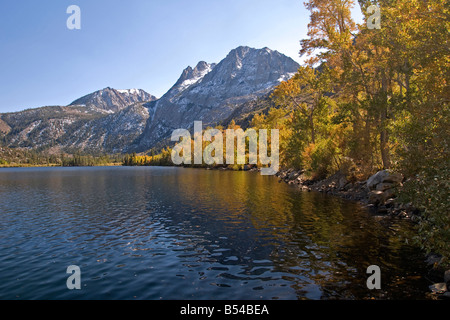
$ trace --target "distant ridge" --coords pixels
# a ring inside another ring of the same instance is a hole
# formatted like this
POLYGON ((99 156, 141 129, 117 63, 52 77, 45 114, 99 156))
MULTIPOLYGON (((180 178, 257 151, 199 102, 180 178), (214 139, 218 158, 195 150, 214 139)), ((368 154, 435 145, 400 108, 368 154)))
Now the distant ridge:
POLYGON ((170 136, 174 129, 191 127, 194 121, 202 121, 205 126, 211 126, 230 121, 231 117, 241 118, 246 123, 254 110, 264 108, 265 99, 253 104, 258 98, 265 97, 281 82, 287 80, 297 72, 299 64, 289 57, 268 48, 256 49, 244 45, 230 51, 226 57, 217 64, 200 61, 194 68, 190 67, 185 68, 174 85, 159 99, 141 89, 115 89, 108 87, 86 95, 74 101, 68 106, 43 107, 19 112, 0 114, 0 140, 5 146, 31 149, 48 150, 52 152, 72 152, 76 151, 116 153, 143 152, 160 145, 170 136))
POLYGON ((140 102, 147 102, 156 100, 157 98, 154 96, 141 89, 133 89, 119 90, 108 87, 101 90, 96 91, 80 98, 71 103, 70 105, 78 105, 98 108, 107 111, 112 112, 116 112, 121 110, 125 108, 130 105, 140 102))

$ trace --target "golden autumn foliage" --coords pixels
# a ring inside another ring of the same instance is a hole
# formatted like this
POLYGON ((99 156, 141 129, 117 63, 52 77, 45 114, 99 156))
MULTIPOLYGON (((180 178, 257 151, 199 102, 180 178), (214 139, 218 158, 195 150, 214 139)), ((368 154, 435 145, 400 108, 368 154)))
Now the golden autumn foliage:
MULTIPOLYGON (((371 16, 367 10, 370 5, 378 5, 381 13, 381 29, 368 29, 366 22, 358 25, 352 20, 351 11, 354 1, 348 0, 310 0, 304 3, 311 14, 308 26, 308 38, 302 40, 300 54, 308 58, 306 65, 301 67, 296 75, 276 88, 272 97, 282 111, 283 129, 284 134, 282 166, 306 169, 313 177, 322 178, 341 170, 350 179, 366 179, 377 170, 393 168, 409 177, 402 200, 411 202, 424 213, 418 236, 419 242, 428 250, 434 248, 448 258, 450 251, 450 200, 448 196, 448 183, 450 176, 449 161, 450 114, 448 105, 450 98, 449 78, 450 74, 449 35, 450 24, 449 1, 439 0, 400 0, 358 1, 366 20, 371 16)), ((253 123, 258 126, 268 126, 269 118, 259 115, 253 123)))
MULTIPOLYGON (((357 25, 352 18, 351 13, 355 0, 309 0, 304 4, 310 12, 307 37, 301 41, 300 55, 307 58, 306 62, 290 80, 282 82, 274 91, 271 97, 275 107, 264 113, 255 115, 251 123, 253 129, 279 129, 281 166, 302 169, 318 180, 340 171, 351 181, 364 180, 380 169, 394 169, 409 177, 403 197, 424 212, 418 235, 419 242, 427 249, 436 248, 445 256, 450 255, 448 182, 450 178, 449 160, 450 114, 448 105, 450 98, 449 78, 450 74, 449 35, 450 23, 449 0, 358 0, 366 21, 357 25), (380 29, 370 29, 365 22, 371 17, 367 10, 372 5, 378 5, 381 13, 380 29)), ((125 160, 136 165, 161 164, 166 163, 170 151, 164 150, 159 156, 132 156, 125 160)), ((227 127, 234 130, 239 128, 234 121, 227 127)), ((222 133, 225 140, 225 128, 217 127, 222 133)), ((204 143, 203 149, 209 144, 204 143)))

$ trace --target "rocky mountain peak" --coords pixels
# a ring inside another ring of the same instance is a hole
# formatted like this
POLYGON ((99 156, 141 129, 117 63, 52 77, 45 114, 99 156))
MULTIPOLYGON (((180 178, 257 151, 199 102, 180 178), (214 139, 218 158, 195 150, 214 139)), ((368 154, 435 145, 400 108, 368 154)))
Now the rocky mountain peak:
POLYGON ((76 100, 66 107, 47 107, 9 114, 0 114, 0 136, 8 147, 47 148, 55 146, 63 150, 81 150, 99 152, 142 152, 165 143, 175 129, 183 128, 190 129, 195 121, 202 121, 204 126, 213 126, 231 118, 237 118, 241 113, 249 114, 258 107, 257 99, 268 95, 280 82, 288 79, 297 72, 299 65, 292 59, 274 50, 267 48, 258 49, 242 46, 230 51, 224 59, 217 64, 200 61, 193 67, 189 66, 184 70, 176 83, 162 98, 158 99, 141 89, 128 89, 120 90, 109 87, 96 91, 76 100))
POLYGON ((210 64, 204 61, 200 61, 194 69, 190 66, 184 69, 180 77, 173 87, 164 95, 164 98, 168 98, 172 97, 185 90, 191 86, 202 80, 205 75, 212 71, 216 64, 214 63, 210 64))
POLYGON ((180 128, 188 128, 196 121, 202 120, 205 125, 214 125, 230 116, 238 105, 265 95, 281 82, 288 79, 297 72, 300 65, 290 58, 278 52, 268 48, 256 49, 245 46, 241 46, 230 51, 226 57, 216 65, 207 63, 203 61, 199 62, 195 68, 188 67, 183 71, 182 75, 175 85, 159 100, 152 104, 150 121, 140 141, 139 150, 145 150, 170 134, 172 130, 180 128))
POLYGON ((78 105, 100 109, 110 113, 119 111, 133 104, 141 102, 148 102, 158 99, 154 96, 141 89, 130 89, 120 90, 109 87, 105 88, 94 92, 84 96, 72 102, 69 106, 78 105))

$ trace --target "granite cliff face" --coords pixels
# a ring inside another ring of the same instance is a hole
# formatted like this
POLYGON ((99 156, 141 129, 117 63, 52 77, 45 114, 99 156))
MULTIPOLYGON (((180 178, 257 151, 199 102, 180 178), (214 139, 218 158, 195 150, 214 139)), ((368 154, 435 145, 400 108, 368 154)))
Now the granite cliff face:
POLYGON ((137 148, 141 151, 149 148, 162 139, 167 138, 173 130, 180 128, 190 128, 194 121, 203 121, 204 126, 217 124, 231 115, 241 104, 265 95, 281 82, 288 79, 295 74, 299 67, 296 62, 278 52, 267 48, 261 49, 255 49, 247 47, 239 47, 230 52, 225 59, 216 65, 200 62, 194 69, 186 68, 177 83, 160 99, 154 103, 149 104, 151 117, 137 148))
POLYGON ((68 152, 76 150, 81 151, 117 153, 134 152, 142 152, 158 145, 169 138, 173 130, 181 128, 190 129, 195 121, 203 121, 204 126, 220 124, 232 117, 239 117, 242 112, 250 113, 253 103, 248 103, 266 95, 278 84, 294 75, 299 66, 294 60, 278 52, 267 48, 257 49, 246 47, 239 47, 231 51, 219 64, 201 61, 194 68, 187 67, 172 88, 159 99, 141 89, 117 90, 109 87, 89 94, 74 101, 68 106, 61 106, 37 108, 14 113, 0 114, 0 142, 6 146, 45 150, 51 148, 68 152))

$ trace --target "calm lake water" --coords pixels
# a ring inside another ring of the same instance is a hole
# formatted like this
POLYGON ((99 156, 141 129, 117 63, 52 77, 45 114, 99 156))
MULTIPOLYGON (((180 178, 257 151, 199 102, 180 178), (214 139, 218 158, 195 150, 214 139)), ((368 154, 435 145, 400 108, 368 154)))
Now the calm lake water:
POLYGON ((0 170, 0 299, 215 299, 235 300, 258 299, 363 299, 371 297, 387 299, 424 299, 429 284, 422 276, 424 272, 423 257, 417 249, 405 243, 403 235, 409 228, 407 221, 396 220, 380 222, 357 204, 317 193, 304 193, 271 177, 248 172, 214 171, 194 169, 147 167, 98 167, 94 168, 25 168, 0 170), (366 281, 369 276, 366 272, 369 265, 378 265, 381 269, 382 290, 367 290, 366 281), (75 264, 81 268, 81 290, 68 290, 66 268, 75 264))

